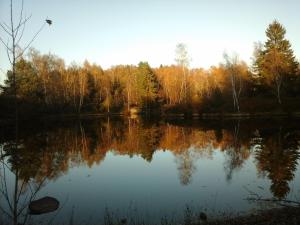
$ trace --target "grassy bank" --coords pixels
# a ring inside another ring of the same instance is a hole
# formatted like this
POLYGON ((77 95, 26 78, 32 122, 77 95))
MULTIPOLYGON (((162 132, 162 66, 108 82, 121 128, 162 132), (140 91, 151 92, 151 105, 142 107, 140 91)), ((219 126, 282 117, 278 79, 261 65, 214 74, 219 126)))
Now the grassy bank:
MULTIPOLYGON (((223 215, 222 218, 217 219, 213 218, 209 218, 206 214, 202 212, 198 213, 193 212, 188 208, 185 209, 183 220, 172 219, 165 217, 161 218, 161 220, 157 225, 204 225, 202 224, 209 225, 300 225, 300 207, 285 206, 285 207, 270 209, 268 210, 258 211, 254 213, 241 216, 235 216, 223 215)), ((147 225, 148 223, 141 218, 138 220, 135 218, 115 218, 113 214, 107 212, 104 217, 104 225, 147 225)))
MULTIPOLYGON (((254 213, 241 216, 235 216, 223 215, 223 217, 219 219, 211 218, 207 217, 205 213, 201 212, 200 213, 196 213, 192 211, 188 208, 185 209, 183 220, 181 221, 174 219, 162 218, 159 225, 197 225, 246 225, 300 225, 300 207, 286 206, 285 207, 270 209, 268 210, 258 211, 254 213)), ((112 218, 113 214, 106 214, 104 220, 104 225, 120 225, 124 224, 137 225, 144 225, 149 224, 143 220, 137 221, 133 218, 123 218, 119 219, 117 218, 112 218)))

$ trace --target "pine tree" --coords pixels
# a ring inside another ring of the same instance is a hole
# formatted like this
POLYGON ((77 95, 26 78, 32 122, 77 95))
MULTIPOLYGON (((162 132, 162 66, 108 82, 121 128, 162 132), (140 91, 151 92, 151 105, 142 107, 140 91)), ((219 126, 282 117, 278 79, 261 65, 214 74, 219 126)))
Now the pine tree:
POLYGON ((17 91, 17 98, 22 99, 26 98, 29 100, 33 101, 37 101, 41 100, 37 98, 41 97, 41 85, 38 79, 38 77, 31 63, 22 58, 16 62, 15 69, 15 73, 14 77, 12 71, 8 71, 7 74, 7 78, 4 82, 5 85, 2 87, 4 95, 13 96, 14 94, 14 89, 18 90, 17 91), (14 85, 14 78, 16 82, 16 83, 15 87, 14 85))
POLYGON ((147 112, 150 112, 153 107, 157 105, 158 101, 159 83, 155 74, 147 62, 140 62, 138 66, 138 72, 137 76, 138 82, 138 87, 140 99, 140 102, 143 110, 147 112))
POLYGON ((279 22, 275 20, 269 26, 266 31, 267 40, 262 48, 256 55, 255 65, 256 71, 261 79, 263 83, 272 88, 276 94, 277 99, 279 104, 281 104, 281 93, 284 86, 289 90, 290 81, 294 79, 297 70, 298 64, 295 58, 290 42, 285 38, 286 30, 279 22))

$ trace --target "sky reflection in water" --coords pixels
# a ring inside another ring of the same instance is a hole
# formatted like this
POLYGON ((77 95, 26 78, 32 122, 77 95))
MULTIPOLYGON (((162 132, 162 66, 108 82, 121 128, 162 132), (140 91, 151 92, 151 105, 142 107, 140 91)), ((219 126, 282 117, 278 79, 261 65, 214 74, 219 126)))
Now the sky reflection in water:
MULTIPOLYGON (((34 128, 21 130, 17 154, 12 151, 15 145, 14 140, 9 132, 3 132, 1 143, 4 159, 9 168, 1 166, 2 185, 7 183, 9 199, 13 201, 16 173, 18 174, 18 190, 24 184, 18 206, 19 209, 28 202, 31 187, 43 181, 43 185, 35 197, 52 196, 59 200, 62 207, 59 211, 44 215, 32 217, 28 220, 43 221, 68 221, 72 218, 79 223, 95 223, 103 220, 106 207, 120 217, 133 217, 149 221, 158 221, 162 216, 181 217, 187 204, 196 211, 206 210, 209 215, 217 215, 221 212, 234 213, 269 207, 270 205, 250 202, 245 200, 253 192, 264 197, 269 197, 295 199, 299 194, 300 173, 298 168, 300 131, 296 121, 231 121, 208 123, 193 122, 183 125, 179 122, 147 122, 139 120, 122 120, 103 119, 82 121, 44 124, 34 128), (4 167, 6 176, 4 181, 4 167), (10 168, 14 173, 9 172, 10 168)), ((6 199, 0 198, 1 207, 9 213, 13 214, 6 199)), ((10 220, 5 215, 2 220, 10 220)), ((20 215, 18 219, 25 218, 20 215)))

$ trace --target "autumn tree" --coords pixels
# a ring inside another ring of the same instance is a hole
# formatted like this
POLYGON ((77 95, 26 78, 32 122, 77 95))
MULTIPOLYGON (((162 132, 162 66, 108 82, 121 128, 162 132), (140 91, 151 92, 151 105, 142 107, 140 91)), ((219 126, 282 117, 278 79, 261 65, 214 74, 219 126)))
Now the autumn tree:
POLYGON ((289 41, 285 38, 286 30, 279 22, 275 20, 269 26, 266 31, 267 40, 264 45, 262 49, 258 49, 255 62, 256 71, 265 84, 271 87, 275 91, 278 103, 281 104, 282 102, 282 89, 287 83, 287 81, 292 79, 296 74, 298 63, 296 62, 294 54, 289 41))
POLYGON ((119 92, 119 96, 118 100, 124 102, 122 103, 125 107, 126 104, 127 111, 129 111, 131 106, 137 104, 138 100, 138 93, 137 86, 138 88, 137 79, 137 67, 133 65, 118 65, 109 69, 111 75, 109 75, 115 78, 113 79, 117 79, 122 90, 123 91, 119 92))
POLYGON ((64 60, 55 55, 49 53, 47 54, 42 54, 38 51, 34 49, 30 49, 27 58, 28 61, 31 62, 33 69, 34 69, 42 89, 41 92, 40 97, 43 98, 43 102, 45 107, 55 106, 64 104, 66 96, 67 80, 68 76, 65 76, 65 65, 64 60))
POLYGON ((173 65, 171 66, 160 66, 162 67, 156 69, 155 72, 156 73, 160 83, 161 83, 163 94, 163 98, 164 96, 167 105, 169 106, 169 105, 173 106, 181 103, 181 94, 179 90, 181 90, 182 86, 182 71, 180 67, 173 65))
POLYGON ((189 78, 188 81, 190 84, 190 93, 191 97, 190 101, 191 101, 193 105, 195 105, 199 106, 205 96, 209 94, 210 90, 210 85, 209 81, 210 75, 206 70, 199 68, 201 69, 192 69, 190 72, 189 78))

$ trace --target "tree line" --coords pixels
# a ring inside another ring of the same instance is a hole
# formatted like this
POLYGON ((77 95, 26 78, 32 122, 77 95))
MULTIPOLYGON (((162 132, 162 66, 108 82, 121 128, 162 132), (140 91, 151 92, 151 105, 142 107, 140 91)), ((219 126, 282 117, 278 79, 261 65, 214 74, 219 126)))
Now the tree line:
POLYGON ((277 21, 273 21, 266 30, 267 39, 265 43, 257 43, 254 50, 253 63, 249 66, 235 55, 224 54, 224 62, 208 69, 196 68, 189 68, 189 57, 186 45, 180 43, 176 47, 176 65, 162 65, 157 68, 151 68, 147 62, 141 62, 137 65, 117 65, 105 70, 98 65, 85 61, 83 65, 73 64, 66 66, 64 60, 53 54, 42 54, 32 48, 25 57, 21 57, 16 63, 14 73, 8 70, 6 80, 1 87, 0 102, 2 117, 13 111, 12 101, 16 95, 19 106, 20 114, 55 113, 129 113, 134 107, 143 114, 182 113, 189 114, 207 112, 249 112, 283 110, 292 111, 300 109, 300 70, 289 41, 285 37, 286 29, 277 21))

